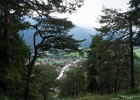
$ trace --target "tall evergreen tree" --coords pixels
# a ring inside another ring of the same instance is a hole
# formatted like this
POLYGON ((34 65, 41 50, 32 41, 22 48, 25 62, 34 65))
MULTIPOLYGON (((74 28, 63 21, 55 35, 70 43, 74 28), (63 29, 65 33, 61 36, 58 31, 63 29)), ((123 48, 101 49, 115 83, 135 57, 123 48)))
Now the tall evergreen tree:
POLYGON ((102 34, 104 34, 109 35, 107 36, 111 38, 110 39, 122 40, 126 40, 126 39, 130 40, 128 42, 129 46, 130 58, 130 66, 131 70, 130 71, 130 76, 131 78, 130 81, 131 86, 132 90, 135 86, 133 85, 135 85, 134 80, 134 65, 133 52, 134 40, 134 36, 136 36, 138 34, 136 30, 135 32, 131 29, 137 28, 134 26, 134 22, 132 17, 130 13, 131 13, 130 11, 128 12, 122 13, 117 11, 117 10, 110 9, 107 9, 103 10, 105 14, 105 16, 101 16, 101 20, 99 20, 100 23, 105 25, 100 29, 98 30, 100 30, 102 34), (119 39, 116 39, 117 38, 119 39))
MULTIPOLYGON (((129 17, 131 20, 131 25, 130 23, 131 28, 130 26, 130 31, 132 35, 130 37, 131 40, 133 38, 132 34, 133 36, 133 32, 132 28, 133 26, 137 28, 137 30, 135 32, 137 33, 135 38, 135 42, 134 45, 139 46, 140 44, 140 28, 138 28, 140 25, 140 1, 138 0, 130 0, 129 4, 130 2, 130 8, 131 10, 127 13, 129 13, 129 17)), ((131 74, 131 81, 132 79, 131 84, 131 88, 134 88, 134 83, 135 85, 134 80, 134 69, 135 68, 131 67, 131 71, 132 69, 131 74)), ((131 42, 131 46, 132 44, 133 46, 133 42, 131 42)), ((132 49, 132 45, 131 48, 131 52, 133 48, 132 49)))
POLYGON ((34 64, 37 58, 37 56, 39 52, 39 50, 48 50, 52 48, 63 49, 79 50, 78 49, 78 41, 77 41, 71 37, 73 36, 66 33, 70 31, 69 30, 73 27, 75 26, 71 23, 72 22, 65 20, 67 19, 59 19, 43 16, 45 18, 38 19, 40 18, 35 19, 39 22, 35 25, 30 26, 32 27, 36 30, 33 37, 34 49, 34 55, 30 62, 28 66, 27 79, 26 81, 25 96, 27 99, 27 93, 28 95, 29 91, 30 80, 33 69, 34 64), (39 36, 40 36, 42 40, 41 41, 40 43, 36 43, 36 37, 39 36), (69 45, 70 44, 72 45, 69 45))
MULTIPOLYGON (((118 9, 112 9, 104 8, 103 10, 104 16, 103 14, 99 20, 99 23, 102 25, 100 29, 99 27, 97 30, 101 36, 97 36, 93 38, 93 42, 90 49, 87 62, 90 68, 91 63, 92 64, 91 68, 94 68, 94 70, 88 68, 88 72, 92 71, 90 72, 93 73, 88 75, 90 78, 91 76, 95 78, 97 80, 93 82, 96 83, 98 87, 101 91, 105 91, 109 93, 111 91, 118 91, 121 89, 126 89, 126 88, 129 84, 131 89, 132 87, 132 90, 135 86, 134 79, 134 65, 133 52, 133 48, 135 41, 138 41, 134 38, 136 38, 138 34, 138 31, 136 31, 132 30, 136 28, 134 21, 130 13, 132 12, 127 12, 123 13, 116 10, 118 9), (125 76, 124 80, 117 75, 120 75, 125 76), (128 73, 130 73, 129 76, 128 78, 128 73), (110 82, 113 82, 113 84, 111 83, 110 85, 110 82), (130 80, 130 81, 128 80, 129 78, 130 80), (119 84, 120 82, 121 84, 121 85, 119 84), (126 49, 127 47, 127 51, 126 49)), ((92 87, 89 88, 92 89, 92 87)))
POLYGON ((129 46, 125 40, 121 40, 117 41, 118 42, 114 44, 114 41, 111 40, 101 36, 102 35, 95 35, 97 36, 93 36, 92 45, 91 43, 90 49, 88 54, 87 65, 86 63, 87 68, 88 86, 88 91, 92 92, 96 92, 107 93, 116 92, 121 90, 126 89, 127 86, 129 86, 129 74, 130 70, 128 62, 129 62, 129 46), (123 76, 124 77, 119 77, 119 75, 123 76), (127 47, 127 51, 126 49, 127 47))
POLYGON ((30 80, 29 82, 32 72, 32 68, 36 59, 38 51, 38 48, 46 46, 47 43, 48 48, 52 43, 54 47, 54 43, 56 48, 56 46, 57 46, 62 49, 63 47, 64 49, 66 45, 69 49, 70 48, 74 48, 72 47, 74 46, 68 46, 67 43, 71 43, 76 44, 74 47, 76 49, 78 48, 76 47, 77 43, 73 38, 72 40, 72 36, 68 36, 67 34, 63 34, 59 35, 59 33, 66 33, 65 29, 66 30, 69 30, 73 25, 65 20, 61 20, 53 18, 50 17, 50 14, 53 13, 57 12, 60 13, 64 13, 68 12, 71 13, 75 11, 79 6, 80 8, 83 3, 83 0, 72 0, 74 1, 69 0, 65 1, 65 0, 41 0, 15 0, 1 0, 0 3, 0 26, 1 24, 0 31, 0 35, 2 39, 6 43, 5 50, 3 54, 0 55, 1 57, 4 53, 4 60, 6 62, 2 65, 7 65, 7 67, 10 63, 10 60, 8 54, 9 51, 10 53, 10 40, 13 40, 18 32, 23 29, 31 28, 31 27, 35 29, 36 31, 33 38, 34 38, 34 46, 35 50, 34 51, 35 55, 31 61, 30 61, 27 73, 26 83, 25 94, 24 99, 26 100, 30 99, 28 97, 29 91, 28 91, 30 84, 30 80), (37 24, 33 26, 31 24, 24 20, 24 16, 27 16, 37 21, 37 24), (42 39, 41 43, 36 45, 35 37, 37 36, 38 34, 42 39), (54 34, 53 36, 49 35, 52 33, 56 33, 54 37, 54 34), (41 27, 45 29, 40 29, 41 27), (54 31, 52 30, 54 27, 54 31), (47 35, 44 33, 48 33, 47 35), (48 20, 49 18, 50 22, 48 20), (63 45, 63 46, 61 45, 62 43, 63 45), (46 40, 47 38, 47 42, 46 40))

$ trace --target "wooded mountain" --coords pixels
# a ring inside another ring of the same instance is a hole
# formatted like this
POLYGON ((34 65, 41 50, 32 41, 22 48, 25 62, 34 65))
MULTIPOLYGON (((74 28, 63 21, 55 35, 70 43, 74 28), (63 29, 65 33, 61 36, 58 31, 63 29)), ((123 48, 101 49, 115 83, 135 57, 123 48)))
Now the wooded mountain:
MULTIPOLYGON (((96 34, 97 33, 94 29, 81 27, 77 26, 76 27, 70 30, 69 34, 71 34, 72 35, 73 33, 73 38, 74 38, 78 40, 87 39, 79 45, 81 45, 81 47, 85 48, 90 46, 88 45, 90 45, 92 40, 91 36, 96 34)), ((33 46, 33 38, 32 40, 34 31, 33 29, 28 29, 30 30, 25 30, 21 32, 21 36, 22 34, 25 41, 27 44, 28 45, 32 48, 33 46)), ((40 40, 39 36, 37 39, 38 43, 40 40)))

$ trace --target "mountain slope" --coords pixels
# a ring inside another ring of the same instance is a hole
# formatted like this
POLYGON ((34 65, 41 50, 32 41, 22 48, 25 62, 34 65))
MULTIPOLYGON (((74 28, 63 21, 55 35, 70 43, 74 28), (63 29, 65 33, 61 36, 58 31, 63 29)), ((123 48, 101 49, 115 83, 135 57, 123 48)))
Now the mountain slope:
MULTIPOLYGON (((84 47, 89 47, 90 44, 92 39, 90 35, 95 35, 96 33, 97 32, 93 29, 90 29, 77 26, 75 28, 71 29, 71 31, 67 34, 70 34, 74 36, 72 37, 78 40, 81 40, 86 39, 86 41, 85 41, 80 44, 82 46, 80 47, 86 48, 84 47)), ((23 36, 24 39, 28 46, 29 45, 32 49, 33 47, 33 41, 32 37, 33 39, 34 30, 32 29, 28 30, 26 30, 22 32, 23 36)), ((37 42, 39 42, 41 38, 37 37, 37 42)))
POLYGON ((76 27, 72 29, 69 33, 69 34, 73 34, 74 36, 73 37, 78 40, 85 39, 87 40, 83 42, 80 44, 82 47, 89 47, 89 46, 91 43, 92 39, 90 35, 95 35, 96 33, 97 32, 93 29, 90 29, 77 26, 76 27))

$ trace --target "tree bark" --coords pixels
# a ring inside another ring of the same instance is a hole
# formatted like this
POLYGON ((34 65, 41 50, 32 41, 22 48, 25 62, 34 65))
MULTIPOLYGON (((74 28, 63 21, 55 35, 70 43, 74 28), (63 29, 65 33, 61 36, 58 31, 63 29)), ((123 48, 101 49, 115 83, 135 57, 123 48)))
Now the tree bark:
POLYGON ((133 51, 133 38, 132 25, 132 21, 130 21, 130 83, 131 89, 134 89, 135 85, 134 78, 134 64, 133 51))
POLYGON ((5 6, 4 9, 4 25, 3 38, 5 39, 9 39, 11 35, 10 32, 9 27, 10 29, 10 14, 7 6, 5 6))
POLYGON ((31 59, 31 63, 30 61, 28 66, 26 79, 25 89, 24 96, 24 100, 29 100, 29 93, 30 89, 29 91, 30 85, 31 81, 30 83, 31 77, 31 75, 33 71, 33 67, 35 62, 37 58, 37 49, 35 35, 36 35, 35 33, 33 38, 34 46, 34 55, 32 61, 31 59))
MULTIPOLYGON (((4 22, 3 27, 1 31, 2 33, 1 32, 2 36, 3 39, 2 40, 5 46, 4 46, 2 50, 1 48, 0 54, 1 58, 0 56, 0 65, 2 65, 3 65, 3 67, 1 66, 1 69, 0 70, 2 75, 5 76, 7 75, 7 68, 8 68, 10 63, 9 59, 9 55, 8 55, 10 47, 9 49, 9 21, 10 23, 9 14, 10 14, 8 8, 9 7, 4 5, 4 10, 3 15, 4 13, 3 20, 4 22)), ((1 88, 4 93, 4 95, 7 95, 8 89, 7 82, 6 81, 2 79, 1 81, 0 79, 0 90, 1 88)))

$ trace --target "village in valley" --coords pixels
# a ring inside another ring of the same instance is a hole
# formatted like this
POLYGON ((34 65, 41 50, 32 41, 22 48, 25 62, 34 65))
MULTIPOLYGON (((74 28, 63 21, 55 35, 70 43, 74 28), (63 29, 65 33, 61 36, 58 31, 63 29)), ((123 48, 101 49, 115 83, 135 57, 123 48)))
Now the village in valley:
MULTIPOLYGON (((35 65, 52 65, 50 66, 55 67, 56 70, 59 74, 65 66, 70 65, 69 68, 68 68, 64 70, 69 70, 67 69, 77 67, 77 63, 84 60, 85 59, 86 59, 87 54, 85 53, 81 54, 80 52, 70 52, 63 50, 55 50, 52 52, 48 51, 40 52, 37 59, 35 63, 35 65), (72 62, 77 62, 75 63, 72 62)), ((32 56, 34 55, 33 53, 32 56)))

